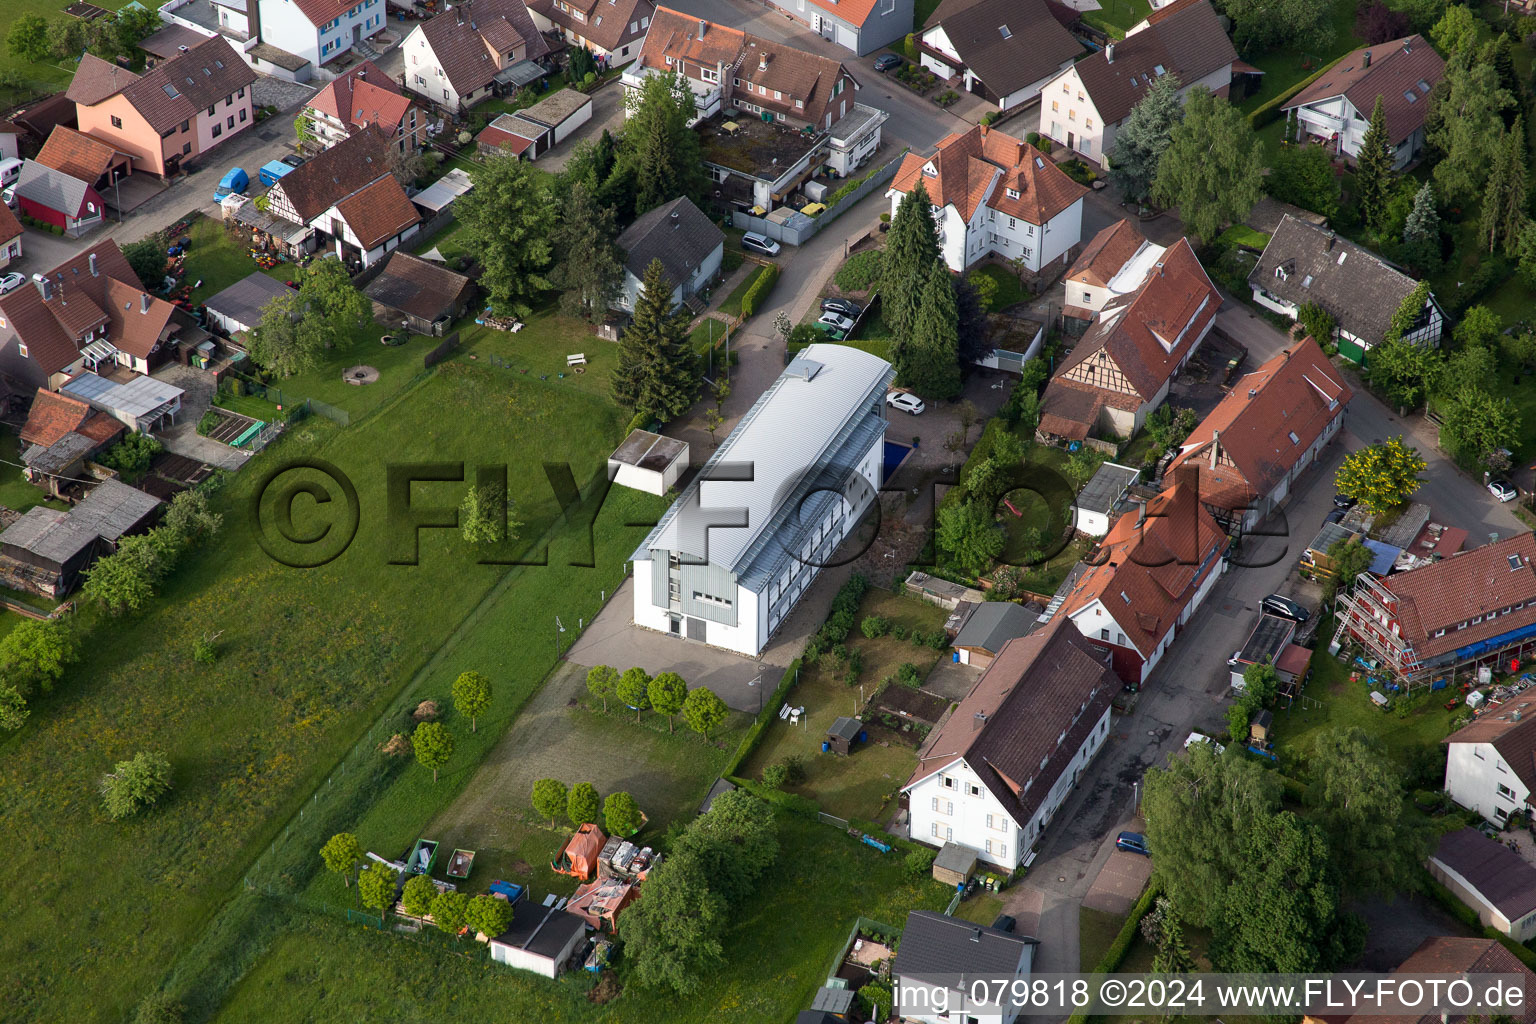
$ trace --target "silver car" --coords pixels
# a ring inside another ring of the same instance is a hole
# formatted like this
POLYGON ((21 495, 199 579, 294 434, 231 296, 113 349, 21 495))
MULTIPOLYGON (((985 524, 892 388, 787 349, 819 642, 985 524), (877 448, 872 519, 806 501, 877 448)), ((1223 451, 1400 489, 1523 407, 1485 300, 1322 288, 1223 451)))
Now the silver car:
POLYGON ((760 234, 750 232, 743 235, 741 242, 743 248, 765 255, 774 256, 778 255, 781 250, 781 244, 760 234))

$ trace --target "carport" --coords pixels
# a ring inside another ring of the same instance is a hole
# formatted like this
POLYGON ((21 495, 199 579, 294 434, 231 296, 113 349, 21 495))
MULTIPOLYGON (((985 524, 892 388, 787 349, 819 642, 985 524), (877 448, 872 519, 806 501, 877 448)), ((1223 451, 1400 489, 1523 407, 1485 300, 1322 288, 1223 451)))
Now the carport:
POLYGON ((103 198, 107 206, 119 219, 137 209, 169 188, 168 184, 151 174, 135 173, 119 179, 114 186, 104 192, 103 198))

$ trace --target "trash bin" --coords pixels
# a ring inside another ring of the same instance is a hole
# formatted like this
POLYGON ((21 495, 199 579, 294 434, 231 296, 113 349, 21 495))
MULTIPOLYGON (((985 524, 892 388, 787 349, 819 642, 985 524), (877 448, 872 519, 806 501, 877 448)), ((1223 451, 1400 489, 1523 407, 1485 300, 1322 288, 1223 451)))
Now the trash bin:
POLYGON ((960 663, 960 656, 958 651, 952 651, 952 663, 960 663))
POLYGON ((858 742, 862 744, 867 742, 867 731, 861 731, 858 737, 858 742))
POLYGON ((824 753, 829 752, 830 748, 830 744, 824 740, 821 745, 821 751, 824 753))

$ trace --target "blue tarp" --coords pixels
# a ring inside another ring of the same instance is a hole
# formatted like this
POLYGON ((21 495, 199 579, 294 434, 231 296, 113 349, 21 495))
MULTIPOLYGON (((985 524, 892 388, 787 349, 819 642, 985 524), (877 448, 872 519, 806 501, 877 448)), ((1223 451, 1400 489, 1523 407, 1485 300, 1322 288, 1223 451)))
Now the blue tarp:
POLYGON ((1363 542, 1373 553, 1373 561, 1368 570, 1374 575, 1383 576, 1389 573, 1403 549, 1366 538, 1363 542))
POLYGON ((1457 649, 1455 653, 1458 660, 1462 660, 1481 656, 1498 650, 1513 643, 1536 637, 1536 623, 1457 649))

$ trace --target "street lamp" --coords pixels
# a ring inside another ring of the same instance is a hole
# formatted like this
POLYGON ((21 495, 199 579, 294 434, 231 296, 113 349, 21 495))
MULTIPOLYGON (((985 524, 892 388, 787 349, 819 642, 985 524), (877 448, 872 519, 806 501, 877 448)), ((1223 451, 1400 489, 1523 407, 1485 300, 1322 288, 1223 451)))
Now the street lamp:
POLYGON ((761 673, 757 677, 749 681, 748 686, 756 689, 758 699, 757 706, 757 714, 760 716, 762 708, 762 702, 761 673))
POLYGON ((560 634, 565 633, 565 628, 561 622, 559 616, 555 615, 555 622, 557 629, 555 636, 555 652, 557 660, 560 658, 560 634))

